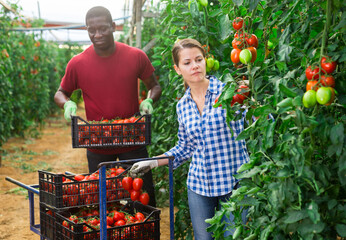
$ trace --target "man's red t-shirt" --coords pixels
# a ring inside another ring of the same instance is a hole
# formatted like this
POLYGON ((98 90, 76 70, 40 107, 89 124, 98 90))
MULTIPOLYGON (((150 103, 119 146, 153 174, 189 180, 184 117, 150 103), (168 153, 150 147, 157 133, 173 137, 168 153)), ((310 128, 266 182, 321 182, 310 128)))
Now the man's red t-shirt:
MULTIPOLYGON (((116 48, 114 53, 108 57, 101 57, 97 55, 92 45, 82 52, 71 59, 66 67, 66 71, 61 83, 61 88, 70 93, 77 89, 81 89, 84 101, 87 120, 90 121, 94 120, 99 121, 102 119, 127 118, 132 116, 139 111, 138 96, 138 78, 145 79, 151 76, 154 72, 154 68, 146 54, 139 49, 116 41, 116 48)), ((112 154, 130 151, 136 148, 132 147, 125 148, 105 149, 88 149, 93 152, 107 154, 112 154)))

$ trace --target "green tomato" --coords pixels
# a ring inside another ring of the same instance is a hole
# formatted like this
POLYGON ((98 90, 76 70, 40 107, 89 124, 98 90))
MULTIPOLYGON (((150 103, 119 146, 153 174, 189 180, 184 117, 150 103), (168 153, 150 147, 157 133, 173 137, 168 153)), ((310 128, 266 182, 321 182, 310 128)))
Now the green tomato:
POLYGON ((207 7, 208 3, 208 0, 199 0, 199 2, 203 7, 207 7))
POLYGON ((269 50, 271 50, 274 46, 274 45, 269 39, 267 45, 269 50))
POLYGON ((321 87, 317 90, 316 95, 316 99, 319 104, 325 104, 329 102, 332 96, 332 92, 331 91, 328 87, 321 87))
POLYGON ((218 60, 214 60, 213 70, 216 71, 219 69, 220 64, 218 60))
POLYGON ((215 61, 213 58, 209 57, 207 60, 207 67, 210 69, 212 69, 214 65, 215 61))
POLYGON ((244 64, 248 64, 250 61, 251 63, 252 57, 251 51, 247 49, 243 49, 240 53, 239 56, 239 60, 244 64))
POLYGON ((313 107, 315 106, 317 101, 316 98, 316 92, 313 90, 308 90, 308 91, 304 93, 302 101, 303 101, 303 103, 304 107, 309 108, 313 107))

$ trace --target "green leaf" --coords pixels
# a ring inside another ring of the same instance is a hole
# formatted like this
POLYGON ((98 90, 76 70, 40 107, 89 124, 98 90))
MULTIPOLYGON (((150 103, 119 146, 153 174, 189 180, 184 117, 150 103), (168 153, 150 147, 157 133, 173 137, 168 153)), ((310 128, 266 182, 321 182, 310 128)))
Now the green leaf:
POLYGON ((260 171, 261 173, 261 169, 259 167, 255 167, 250 170, 249 171, 240 173, 235 175, 236 178, 239 179, 246 178, 250 178, 255 175, 259 173, 260 171))
POLYGON ((280 91, 287 96, 293 98, 297 96, 297 93, 296 93, 292 90, 284 85, 280 83, 279 86, 280 91))
POLYGON ((293 48, 291 46, 284 44, 283 45, 279 45, 279 50, 277 54, 279 56, 278 59, 281 62, 288 62, 290 61, 290 57, 289 56, 291 53, 293 48))
POLYGON ((287 212, 286 216, 284 218, 284 223, 290 224, 295 223, 307 217, 308 217, 308 215, 306 211, 304 210, 300 210, 302 211, 291 211, 287 212))
POLYGON ((156 60, 152 62, 152 65, 155 67, 157 67, 161 65, 161 61, 160 60, 156 60))
POLYGON ((233 3, 237 6, 239 7, 243 5, 243 0, 233 0, 233 3))
POLYGON ((220 27, 220 36, 222 41, 226 40, 230 35, 232 32, 232 24, 230 20, 229 19, 228 15, 223 15, 219 17, 220 27))
POLYGON ((320 221, 320 215, 318 211, 318 206, 315 201, 311 201, 309 205, 308 206, 307 211, 310 218, 313 223, 316 224, 320 221))
POLYGON ((336 224, 336 230, 339 236, 342 237, 346 237, 346 224, 336 224))

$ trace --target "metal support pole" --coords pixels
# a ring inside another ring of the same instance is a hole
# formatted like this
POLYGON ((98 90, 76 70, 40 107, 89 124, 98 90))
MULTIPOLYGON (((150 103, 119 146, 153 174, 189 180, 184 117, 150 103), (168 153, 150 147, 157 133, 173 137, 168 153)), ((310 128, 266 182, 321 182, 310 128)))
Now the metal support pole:
POLYGON ((106 240, 107 238, 107 231, 106 212, 106 167, 104 164, 99 170, 99 202, 100 222, 100 239, 102 240, 106 240))

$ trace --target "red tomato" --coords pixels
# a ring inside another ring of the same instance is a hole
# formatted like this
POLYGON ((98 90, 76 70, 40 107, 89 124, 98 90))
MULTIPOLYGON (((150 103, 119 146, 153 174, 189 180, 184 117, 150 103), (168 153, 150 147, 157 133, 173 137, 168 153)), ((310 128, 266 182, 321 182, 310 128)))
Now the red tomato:
POLYGON ((317 91, 318 87, 319 89, 318 85, 318 81, 316 80, 312 81, 308 81, 306 87, 306 91, 313 90, 317 91))
POLYGON ((144 205, 148 205, 150 198, 149 199, 149 194, 145 192, 141 194, 139 198, 140 202, 144 205))
POLYGON ((306 74, 307 79, 309 80, 316 79, 314 80, 319 79, 319 67, 315 67, 309 66, 308 67, 305 72, 306 74))
POLYGON ((254 62, 256 60, 257 56, 257 49, 256 48, 251 46, 252 47, 247 48, 251 53, 252 57, 251 62, 254 62))
POLYGON ((321 78, 321 84, 324 86, 333 87, 334 89, 335 85, 335 80, 333 76, 328 76, 322 75, 321 78))
POLYGON ((241 28, 245 27, 243 18, 242 17, 238 17, 234 19, 232 24, 234 29, 237 30, 241 29, 241 28))
POLYGON ((244 43, 241 38, 234 38, 232 42, 232 47, 235 49, 243 49, 244 45, 244 43))
POLYGON ((141 194, 141 191, 133 190, 132 189, 131 194, 130 196, 132 201, 139 201, 139 198, 141 194))
POLYGON ((231 61, 236 64, 239 63, 240 59, 239 61, 239 57, 241 50, 242 49, 234 48, 231 52, 231 61))
POLYGON ((123 220, 118 220, 115 224, 115 226, 122 226, 126 224, 127 223, 123 220))
POLYGON ((112 226, 114 222, 114 221, 113 217, 109 216, 107 216, 106 221, 107 221, 107 225, 112 226))
POLYGON ((329 74, 331 74, 336 69, 337 63, 331 60, 332 59, 328 57, 326 58, 327 57, 322 57, 321 61, 321 65, 322 69, 323 69, 329 74))
POLYGON ((74 179, 77 181, 82 181, 85 177, 82 175, 75 175, 74 179))
POLYGON ((237 92, 241 93, 236 95, 239 95, 239 97, 243 102, 249 95, 249 90, 248 86, 244 85, 240 85, 237 91, 237 92))
POLYGON ((122 185, 124 189, 130 191, 132 188, 133 179, 130 177, 124 177, 122 181, 122 185))
POLYGON ((140 212, 138 212, 135 214, 135 218, 140 221, 143 221, 145 218, 144 214, 140 212))
POLYGON ((121 220, 125 219, 123 218, 123 214, 117 211, 113 211, 114 214, 113 217, 114 222, 116 222, 120 220, 121 220))
POLYGON ((137 191, 141 190, 143 185, 143 179, 139 178, 135 178, 133 181, 132 188, 137 191))
POLYGON ((116 169, 115 174, 116 172, 116 176, 120 175, 121 173, 125 171, 121 166, 120 168, 116 169))
POLYGON ((256 35, 255 34, 251 34, 251 37, 245 37, 246 42, 247 42, 250 47, 254 47, 257 48, 258 46, 258 39, 256 35))

